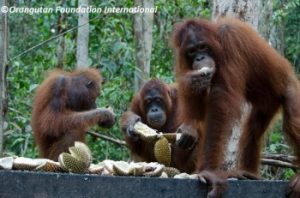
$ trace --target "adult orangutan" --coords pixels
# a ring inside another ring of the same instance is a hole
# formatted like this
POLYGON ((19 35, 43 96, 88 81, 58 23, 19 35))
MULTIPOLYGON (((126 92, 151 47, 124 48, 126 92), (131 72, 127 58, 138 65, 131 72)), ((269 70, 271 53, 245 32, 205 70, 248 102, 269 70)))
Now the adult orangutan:
MULTIPOLYGON (((199 150, 197 168, 199 178, 213 184, 213 190, 209 193, 209 197, 219 197, 226 182, 228 175, 221 167, 224 160, 224 151, 229 139, 234 122, 241 117, 241 105, 246 102, 251 103, 252 109, 244 127, 238 150, 238 170, 233 174, 239 178, 250 177, 259 175, 260 153, 263 136, 272 119, 281 106, 283 113, 283 129, 288 140, 298 158, 297 165, 300 165, 300 84, 290 63, 273 49, 247 24, 238 20, 230 18, 222 18, 214 22, 195 19, 186 21, 177 26, 174 31, 173 40, 176 53, 176 73, 178 85, 179 102, 183 108, 181 117, 183 124, 180 128, 183 133, 182 139, 192 135, 196 140, 199 135, 195 130, 188 130, 187 126, 194 129, 198 128, 199 123, 204 122, 205 128, 203 147, 199 150)), ((298 173, 290 183, 290 197, 300 197, 300 174, 298 173)))
MULTIPOLYGON (((121 121, 121 129, 124 134, 126 142, 130 150, 132 159, 135 161, 144 161, 151 162, 156 161, 153 150, 154 146, 154 143, 149 143, 144 141, 135 134, 133 128, 137 121, 141 121, 157 131, 168 133, 176 132, 180 123, 178 119, 177 89, 176 85, 168 85, 157 79, 152 79, 146 83, 134 97, 131 103, 131 109, 123 114, 121 121)), ((194 170, 195 164, 191 157, 191 149, 177 147, 176 145, 172 145, 172 160, 171 165, 183 171, 190 172, 194 170)), ((186 138, 184 144, 190 147, 193 142, 193 138, 186 138)))
POLYGON ((85 135, 89 127, 93 125, 98 124, 103 127, 111 127, 115 122, 115 116, 113 112, 110 108, 96 108, 95 100, 100 94, 100 89, 101 77, 98 71, 94 69, 83 69, 70 73, 57 70, 50 72, 47 78, 39 87, 36 94, 33 106, 32 117, 32 126, 36 143, 37 143, 41 157, 52 159, 57 161, 60 153, 67 151, 68 147, 72 146, 76 140, 84 142, 85 135))

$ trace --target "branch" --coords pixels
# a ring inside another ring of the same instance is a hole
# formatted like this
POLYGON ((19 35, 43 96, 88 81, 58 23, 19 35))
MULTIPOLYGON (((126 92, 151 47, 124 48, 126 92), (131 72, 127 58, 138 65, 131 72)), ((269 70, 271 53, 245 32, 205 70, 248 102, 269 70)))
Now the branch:
POLYGON ((100 133, 90 132, 89 130, 88 134, 92 135, 92 136, 106 140, 122 146, 127 146, 125 142, 125 141, 118 139, 113 138, 109 136, 104 135, 100 133))
MULTIPOLYGON (((56 39, 65 34, 88 24, 89 23, 84 23, 86 24, 83 24, 79 26, 75 26, 59 34, 57 34, 57 35, 50 38, 36 45, 31 47, 23 52, 9 59, 8 62, 9 62, 19 57, 24 55, 33 50, 51 41, 56 39)), ((89 21, 96 20, 94 19, 99 18, 99 16, 97 16, 93 18, 89 21)))
POLYGON ((296 157, 295 156, 291 156, 282 154, 270 154, 264 153, 263 156, 263 158, 270 159, 278 160, 286 162, 294 163, 296 161, 296 157))
POLYGON ((264 165, 279 166, 277 167, 291 168, 295 169, 299 168, 297 166, 292 164, 292 163, 282 161, 273 159, 263 159, 262 158, 261 163, 264 165))

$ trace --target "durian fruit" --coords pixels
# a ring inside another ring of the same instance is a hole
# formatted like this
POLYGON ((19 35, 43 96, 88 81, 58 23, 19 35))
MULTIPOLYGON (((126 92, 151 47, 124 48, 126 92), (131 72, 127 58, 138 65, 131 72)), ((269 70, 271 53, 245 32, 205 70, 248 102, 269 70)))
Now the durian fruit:
POLYGON ((174 143, 178 140, 180 139, 181 135, 181 133, 163 133, 162 135, 166 138, 167 138, 168 141, 173 144, 174 143))
POLYGON ((88 172, 88 169, 91 163, 92 157, 91 152, 87 146, 84 143, 80 142, 75 142, 74 146, 73 147, 69 147, 70 154, 68 153, 64 153, 60 154, 58 160, 63 170, 75 173, 83 173, 88 172))
POLYGON ((134 126, 134 130, 141 138, 143 140, 147 142, 153 142, 157 140, 161 135, 156 132, 156 131, 145 124, 141 122, 137 122, 134 126))
POLYGON ((35 168, 36 171, 54 172, 62 172, 63 170, 60 165, 59 162, 57 162, 50 160, 47 159, 46 163, 44 163, 35 168))
POLYGON ((33 170, 40 166, 47 163, 47 159, 34 159, 22 157, 16 157, 13 162, 13 169, 18 170, 33 170))
POLYGON ((173 167, 164 167, 163 171, 168 175, 168 177, 172 178, 176 175, 180 174, 180 171, 177 169, 173 167))
POLYGON ((162 137, 155 143, 154 148, 154 154, 157 161, 158 162, 165 165, 166 166, 170 166, 171 160, 171 148, 167 139, 168 138, 162 137))
POLYGON ((13 164, 14 158, 12 157, 3 157, 5 158, 0 158, 0 169, 12 170, 11 169, 13 168, 13 164))
POLYGON ((59 156, 58 160, 63 170, 68 171, 74 173, 84 173, 86 172, 88 168, 85 163, 85 162, 79 160, 72 156, 71 154, 67 153, 61 153, 59 156))

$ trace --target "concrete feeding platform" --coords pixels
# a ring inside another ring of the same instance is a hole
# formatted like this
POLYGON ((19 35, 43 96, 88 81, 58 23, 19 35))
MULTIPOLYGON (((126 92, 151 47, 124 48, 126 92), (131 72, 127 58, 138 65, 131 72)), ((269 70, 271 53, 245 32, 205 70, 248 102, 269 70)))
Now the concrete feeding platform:
MULTIPOLYGON (((175 179, 169 178, 165 179, 159 178, 131 177, 87 175, 60 173, 33 172, 21 171, 12 171, 0 170, 0 198, 25 197, 40 198, 77 197, 90 198, 94 197, 101 198, 168 198, 179 198, 192 197, 203 198, 207 197, 208 187, 196 180, 186 179, 175 179)), ((285 197, 289 183, 285 181, 255 181, 251 180, 239 181, 229 181, 229 186, 224 196, 226 198, 265 198, 269 197, 276 198, 280 198, 285 197)))

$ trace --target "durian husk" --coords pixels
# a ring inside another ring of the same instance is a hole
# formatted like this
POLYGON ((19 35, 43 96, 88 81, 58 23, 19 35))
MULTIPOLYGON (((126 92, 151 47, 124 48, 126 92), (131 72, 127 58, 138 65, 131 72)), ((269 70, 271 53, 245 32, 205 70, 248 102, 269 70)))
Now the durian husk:
POLYGON ((149 177, 160 177, 162 175, 164 167, 165 167, 164 165, 154 162, 150 162, 152 163, 146 163, 145 166, 145 171, 144 176, 149 177))
POLYGON ((114 173, 114 168, 113 170, 114 162, 113 160, 105 160, 103 161, 99 164, 103 164, 104 168, 104 169, 103 173, 106 174, 113 175, 114 173))
POLYGON ((130 165, 132 168, 132 172, 131 172, 133 176, 142 176, 144 174, 145 168, 142 164, 138 163, 131 162, 130 165))
POLYGON ((13 166, 12 168, 16 170, 34 170, 39 166, 43 165, 47 163, 47 159, 34 159, 22 157, 16 157, 13 162, 13 166))
POLYGON ((162 137, 155 143, 154 148, 154 154, 157 161, 158 162, 165 165, 166 166, 170 166, 171 162, 171 148, 167 139, 168 138, 162 137))
POLYGON ((169 178, 168 174, 167 173, 163 171, 161 175, 160 174, 159 178, 169 178))
POLYGON ((63 170, 68 171, 74 173, 84 173, 88 171, 88 167, 85 162, 79 160, 72 156, 71 154, 67 153, 61 153, 59 156, 58 160, 63 170))
POLYGON ((60 165, 59 162, 56 162, 51 160, 47 160, 46 163, 42 164, 34 169, 37 171, 53 172, 62 172, 63 170, 60 165))
MULTIPOLYGON (((112 168, 112 173, 110 174, 121 176, 137 176, 156 177, 160 177, 162 174, 165 166, 156 162, 147 163, 145 162, 130 162, 130 163, 123 161, 115 161, 105 160, 106 162, 106 168, 104 169, 110 169, 112 168)), ((107 172, 111 172, 110 170, 107 170, 107 172)))
POLYGON ((135 176, 139 176, 143 175, 144 171, 144 166, 141 164, 132 162, 130 163, 123 161, 115 161, 113 165, 113 170, 116 175, 123 176, 130 176, 128 175, 135 176))
POLYGON ((0 169, 11 170, 13 168, 13 164, 14 158, 12 157, 3 157, 5 158, 0 158, 0 169))
POLYGON ((92 160, 92 157, 91 152, 87 145, 81 142, 76 141, 74 145, 75 146, 69 147, 69 150, 70 154, 68 153, 61 153, 59 156, 58 160, 62 169, 66 171, 72 172, 75 173, 85 173, 87 172, 92 160))
POLYGON ((198 175, 196 174, 190 174, 192 175, 185 173, 181 173, 174 176, 175 179, 198 179, 198 175))
POLYGON ((180 174, 180 171, 177 169, 173 167, 166 167, 162 170, 168 175, 169 178, 173 178, 174 176, 180 174))
POLYGON ((87 167, 91 164, 92 158, 91 152, 87 145, 81 142, 76 141, 74 146, 73 147, 69 147, 69 151, 72 156, 78 160, 84 162, 87 167))
POLYGON ((116 161, 118 162, 114 162, 113 165, 113 171, 116 175, 123 176, 130 175, 131 169, 132 169, 129 164, 130 163, 128 163, 124 161, 116 161))
POLYGON ((89 168, 88 169, 89 173, 92 174, 102 174, 104 170, 104 165, 101 163, 97 164, 91 164, 89 168))
POLYGON ((134 126, 134 131, 139 135, 141 139, 147 142, 153 142, 157 140, 161 135, 147 125, 141 122, 137 122, 134 126))

